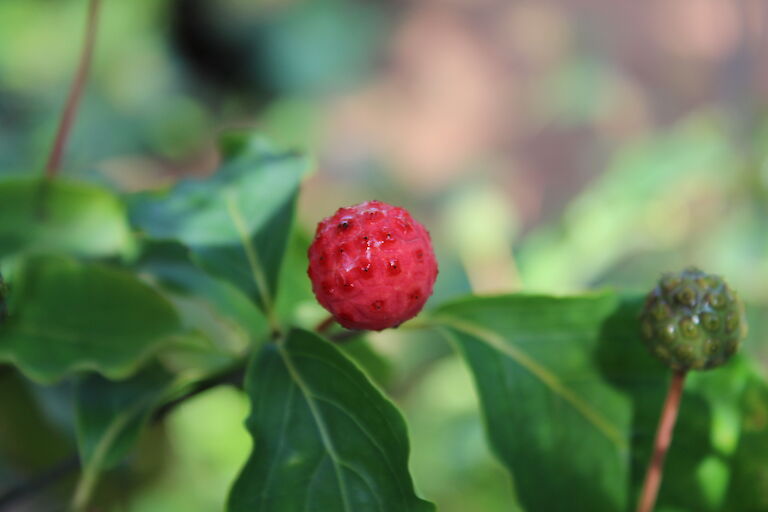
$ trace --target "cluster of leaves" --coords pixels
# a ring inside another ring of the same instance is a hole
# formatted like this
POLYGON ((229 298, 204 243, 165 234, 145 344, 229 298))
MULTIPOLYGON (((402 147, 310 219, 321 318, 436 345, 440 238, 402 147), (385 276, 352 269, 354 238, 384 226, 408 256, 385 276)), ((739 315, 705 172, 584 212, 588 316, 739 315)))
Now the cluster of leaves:
MULTIPOLYGON (((258 137, 236 136, 224 141, 222 168, 208 179, 183 181, 169 190, 120 197, 93 185, 62 180, 17 179, 0 183, 0 256, 9 287, 7 318, 0 327, 0 360, 11 363, 32 380, 45 384, 74 379, 77 437, 82 470, 72 505, 84 508, 102 472, 120 463, 134 446, 144 427, 191 391, 239 377, 245 367, 244 389, 252 404, 246 426, 253 439, 253 451, 234 484, 227 502, 230 512, 262 510, 430 510, 435 507, 417 495, 408 469, 409 441, 400 411, 370 379, 376 370, 364 358, 303 327, 296 319, 297 297, 306 295, 305 261, 286 249, 299 239, 292 236, 297 195, 309 163, 302 156, 277 150, 258 137)), ((563 297, 517 295, 470 297, 437 306, 418 323, 454 345, 473 373, 493 450, 512 475, 518 507, 527 510, 628 510, 636 499, 669 374, 643 350, 638 330, 639 297, 605 293, 563 297)), ((768 506, 768 471, 756 461, 755 454, 768 454, 768 386, 747 358, 739 357, 722 369, 691 376, 683 400, 681 418, 659 502, 669 510, 765 510, 768 506)))

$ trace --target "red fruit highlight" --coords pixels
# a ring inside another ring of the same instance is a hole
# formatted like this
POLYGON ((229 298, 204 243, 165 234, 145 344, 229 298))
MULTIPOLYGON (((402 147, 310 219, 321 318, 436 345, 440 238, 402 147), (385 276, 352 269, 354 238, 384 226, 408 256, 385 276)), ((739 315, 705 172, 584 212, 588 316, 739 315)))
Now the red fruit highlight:
POLYGON ((413 219, 407 210, 377 201, 368 201, 355 206, 340 209, 332 216, 325 219, 318 224, 314 240, 308 251, 309 265, 308 272, 316 298, 342 326, 351 329, 380 330, 396 326, 418 314, 432 293, 438 269, 429 233, 422 225, 413 219))

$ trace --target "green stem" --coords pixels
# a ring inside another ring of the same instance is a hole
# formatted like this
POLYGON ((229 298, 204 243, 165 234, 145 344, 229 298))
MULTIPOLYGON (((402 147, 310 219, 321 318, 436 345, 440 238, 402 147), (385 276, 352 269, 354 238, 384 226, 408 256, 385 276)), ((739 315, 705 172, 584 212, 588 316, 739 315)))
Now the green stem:
POLYGON ((89 503, 101 472, 107 454, 114 441, 115 441, 129 421, 133 418, 133 413, 135 408, 125 413, 111 425, 96 447, 89 463, 83 465, 82 473, 79 479, 72 499, 71 508, 74 512, 84 512, 89 503))
MULTIPOLYGON (((124 411, 120 417, 112 423, 95 448, 92 457, 87 463, 83 460, 82 471, 71 502, 72 512, 84 512, 90 501, 104 467, 104 463, 111 447, 127 425, 150 403, 146 400, 135 403, 132 407, 124 411)), ((229 365, 211 374, 205 378, 185 385, 186 389, 183 394, 172 399, 166 398, 160 401, 164 404, 156 409, 152 417, 153 422, 158 421, 180 404, 205 391, 223 384, 234 384, 239 385, 244 377, 245 369, 250 356, 245 356, 234 361, 229 365)), ((175 384, 171 385, 170 389, 177 389, 182 386, 182 381, 178 378, 175 384)))
POLYGON ((79 65, 64 108, 45 170, 45 176, 49 181, 55 177, 59 169, 64 151, 77 111, 82 93, 86 83, 90 68, 95 44, 101 0, 90 0, 89 4, 85 38, 80 57, 79 65))

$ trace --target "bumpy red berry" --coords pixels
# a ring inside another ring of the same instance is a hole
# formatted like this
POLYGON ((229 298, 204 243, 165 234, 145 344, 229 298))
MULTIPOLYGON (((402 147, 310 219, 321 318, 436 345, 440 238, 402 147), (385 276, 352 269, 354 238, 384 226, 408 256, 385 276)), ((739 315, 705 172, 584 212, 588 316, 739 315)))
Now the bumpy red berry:
POLYGON ((641 317, 641 325, 645 341, 651 353, 676 371, 685 371, 691 369, 707 369, 722 365, 737 351, 741 340, 746 335, 746 322, 743 304, 736 293, 719 276, 709 275, 695 268, 690 268, 678 274, 665 274, 647 297, 641 317))
POLYGON ((314 240, 308 251, 309 265, 308 272, 316 298, 333 316, 339 324, 351 329, 380 330, 396 326, 418 314, 431 294, 438 270, 428 231, 404 209, 376 201, 370 201, 346 208, 341 208, 332 216, 319 222, 314 240))

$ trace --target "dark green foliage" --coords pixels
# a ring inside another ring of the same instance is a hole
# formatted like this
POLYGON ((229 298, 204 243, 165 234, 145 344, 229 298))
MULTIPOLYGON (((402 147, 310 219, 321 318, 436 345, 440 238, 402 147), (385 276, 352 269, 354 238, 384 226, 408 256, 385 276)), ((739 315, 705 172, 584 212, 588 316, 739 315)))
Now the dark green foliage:
POLYGON ((710 369, 724 364, 738 349, 741 341, 746 333, 746 320, 744 307, 737 294, 719 276, 709 275, 695 268, 690 268, 678 274, 665 274, 647 297, 641 317, 641 323, 644 340, 652 354, 676 371, 686 371, 692 369, 710 369))
POLYGON ((593 358, 601 348, 603 323, 618 307, 618 299, 613 294, 558 299, 548 297, 516 296, 471 299, 447 305, 438 311, 437 318, 461 349, 475 377, 492 444, 499 457, 513 473, 517 495, 527 510, 564 510, 565 503, 574 510, 609 511, 624 509, 628 501, 630 438, 632 402, 611 384, 593 358))
POLYGON ((246 425, 254 439, 254 450, 233 488, 228 505, 229 512, 283 511, 338 512, 395 511, 412 512, 434 510, 433 506, 416 496, 408 471, 408 441, 404 423, 399 412, 367 379, 363 373, 328 342, 307 331, 294 330, 284 339, 264 347, 251 364, 246 380, 246 390, 251 400, 252 410, 246 425))
POLYGON ((0 275, 0 323, 6 319, 7 315, 7 303, 6 305, 7 297, 7 288, 5 283, 1 274, 0 275))

